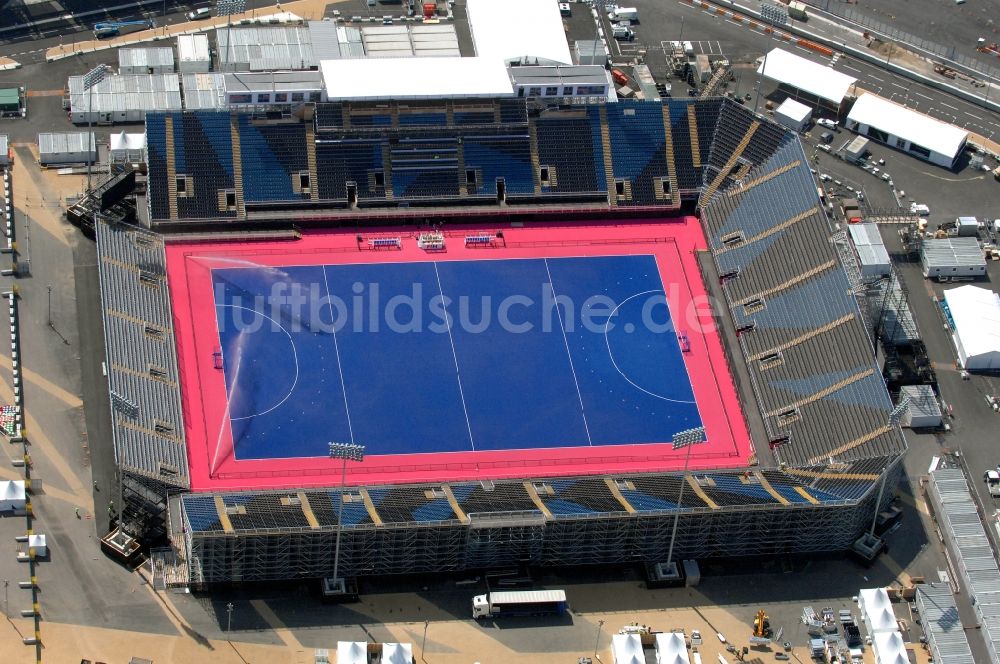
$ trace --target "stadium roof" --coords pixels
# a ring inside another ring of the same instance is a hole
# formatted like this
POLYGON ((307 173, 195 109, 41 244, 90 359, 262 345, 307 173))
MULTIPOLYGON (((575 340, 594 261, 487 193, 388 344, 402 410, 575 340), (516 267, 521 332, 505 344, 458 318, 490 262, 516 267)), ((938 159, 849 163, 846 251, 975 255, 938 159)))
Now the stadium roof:
POLYGON ((466 9, 477 56, 487 58, 496 58, 506 61, 528 58, 529 62, 573 64, 561 15, 556 2, 539 2, 535 0, 508 0, 502 3, 495 0, 467 0, 466 9))
POLYGON ((898 137, 924 147, 934 152, 954 158, 963 148, 968 136, 967 131, 935 119, 911 109, 899 105, 870 93, 864 93, 858 99, 847 116, 850 120, 880 129, 898 137))
POLYGON ((342 100, 473 98, 493 98, 513 95, 513 88, 504 62, 494 58, 436 58, 431 65, 424 58, 377 58, 345 61, 339 60, 322 61, 321 68, 329 100, 342 100))
POLYGON ((757 71, 765 77, 798 89, 817 97, 839 105, 856 79, 825 66, 776 47, 767 54, 757 71))

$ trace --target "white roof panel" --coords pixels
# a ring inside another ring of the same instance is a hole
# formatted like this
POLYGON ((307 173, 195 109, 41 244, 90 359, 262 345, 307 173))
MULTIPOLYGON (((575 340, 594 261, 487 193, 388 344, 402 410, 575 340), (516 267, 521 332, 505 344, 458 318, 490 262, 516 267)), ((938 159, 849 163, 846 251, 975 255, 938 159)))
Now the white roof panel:
POLYGON ((987 289, 971 285, 967 285, 945 291, 944 296, 963 347, 969 356, 1000 352, 1000 295, 987 289))
POLYGON ((776 47, 766 55, 757 72, 765 77, 793 87, 825 100, 840 104, 850 88, 855 83, 856 79, 831 68, 799 56, 776 47))
POLYGON ((208 35, 202 34, 193 34, 191 35, 179 35, 177 39, 178 62, 202 62, 210 60, 208 35))
POLYGON ((320 66, 330 100, 417 99, 513 96, 513 88, 504 63, 495 59, 454 57, 437 59, 432 67, 420 58, 373 58, 349 61, 339 60, 323 61, 320 66))
POLYGON ((934 152, 953 158, 962 150, 969 133, 962 129, 935 119, 872 94, 866 92, 858 98, 848 115, 847 119, 885 131, 895 136, 917 144, 934 152))
POLYGON ((810 107, 791 98, 787 98, 776 110, 776 113, 792 119, 798 122, 803 122, 811 115, 812 111, 810 107))
POLYGON ((564 64, 571 64, 572 60, 561 15, 556 2, 540 2, 536 0, 466 0, 466 10, 477 56, 484 58, 496 58, 506 61, 523 58, 546 60, 564 64))

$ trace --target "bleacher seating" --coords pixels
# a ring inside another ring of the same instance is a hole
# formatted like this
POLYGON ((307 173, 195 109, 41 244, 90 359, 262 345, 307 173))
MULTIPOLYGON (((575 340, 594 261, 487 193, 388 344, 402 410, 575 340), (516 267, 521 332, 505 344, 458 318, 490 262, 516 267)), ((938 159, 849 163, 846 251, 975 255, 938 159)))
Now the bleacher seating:
POLYGON ((95 229, 101 258, 99 268, 104 322, 106 333, 109 382, 116 406, 111 414, 114 420, 113 434, 117 461, 129 470, 175 486, 184 487, 189 485, 183 416, 170 303, 166 280, 165 258, 162 240, 159 236, 133 227, 100 222, 95 229))
MULTIPOLYGON (((771 438, 788 437, 774 453, 779 460, 794 465, 818 463, 832 457, 838 460, 854 460, 900 452, 904 447, 900 434, 889 425, 890 399, 873 359, 871 342, 849 282, 830 237, 833 231, 819 202, 801 143, 784 139, 764 123, 745 146, 747 157, 763 160, 743 178, 752 184, 716 194, 704 209, 706 228, 720 274, 738 274, 723 285, 736 328, 746 330, 740 337, 758 402, 771 438)), ((748 112, 722 111, 732 127, 717 134, 710 169, 717 178, 727 151, 751 122, 748 112)))
POLYGON ((599 131, 594 122, 595 113, 586 114, 582 111, 545 114, 535 120, 537 139, 538 160, 540 164, 554 167, 557 174, 557 181, 546 190, 556 193, 578 193, 607 192, 607 183, 603 165, 603 152, 599 131))
POLYGON ((239 130, 242 160, 243 186, 244 199, 249 203, 261 201, 287 200, 307 196, 293 191, 293 180, 299 172, 308 172, 307 156, 305 148, 305 127, 300 123, 256 124, 246 116, 239 116, 239 130))
POLYGON ((234 189, 232 145, 228 115, 211 112, 196 112, 192 113, 173 113, 174 141, 176 160, 176 173, 186 175, 193 181, 186 196, 178 196, 178 217, 183 218, 211 218, 233 214, 220 210, 219 191, 234 189))
POLYGON ((618 205, 656 205, 659 199, 655 192, 660 180, 667 177, 667 167, 665 153, 665 137, 662 111, 659 105, 640 102, 623 102, 609 106, 606 112, 612 153, 612 166, 615 177, 627 180, 631 185, 628 199, 619 198, 618 205))

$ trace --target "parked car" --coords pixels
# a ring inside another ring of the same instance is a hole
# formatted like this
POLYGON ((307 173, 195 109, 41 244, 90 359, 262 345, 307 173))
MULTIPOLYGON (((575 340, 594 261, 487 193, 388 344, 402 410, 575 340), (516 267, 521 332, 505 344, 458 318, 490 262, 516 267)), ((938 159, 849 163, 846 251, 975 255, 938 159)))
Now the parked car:
POLYGON ((197 20, 201 20, 206 19, 211 17, 211 8, 202 8, 196 9, 187 13, 186 16, 187 19, 192 21, 197 20))
POLYGON ((816 121, 821 126, 830 129, 837 129, 838 125, 836 121, 824 118, 821 118, 816 121))

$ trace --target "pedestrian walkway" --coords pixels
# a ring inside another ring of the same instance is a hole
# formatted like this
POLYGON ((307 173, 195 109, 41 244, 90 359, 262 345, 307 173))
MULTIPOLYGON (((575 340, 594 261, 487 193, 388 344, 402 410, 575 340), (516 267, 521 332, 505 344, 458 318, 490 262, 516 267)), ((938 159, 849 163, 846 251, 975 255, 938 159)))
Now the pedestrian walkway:
POLYGON ((46 61, 53 61, 85 53, 111 49, 124 46, 175 38, 179 35, 204 32, 231 24, 259 22, 264 18, 281 13, 289 13, 306 20, 322 20, 327 5, 336 3, 341 0, 296 0, 292 2, 278 3, 274 6, 258 8, 230 16, 214 16, 209 19, 168 25, 131 33, 108 39, 92 39, 63 44, 48 49, 46 53, 46 61))

